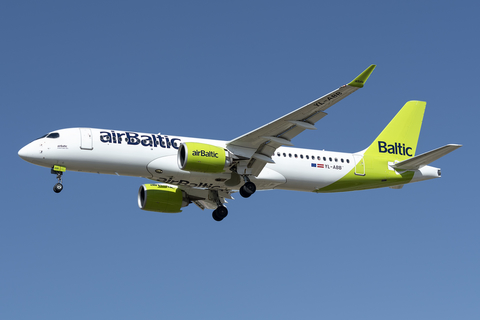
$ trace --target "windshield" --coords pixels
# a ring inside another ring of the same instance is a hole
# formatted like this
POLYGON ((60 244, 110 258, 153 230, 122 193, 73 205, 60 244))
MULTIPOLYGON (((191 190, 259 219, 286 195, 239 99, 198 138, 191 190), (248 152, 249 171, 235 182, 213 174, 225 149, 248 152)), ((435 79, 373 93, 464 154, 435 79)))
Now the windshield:
POLYGON ((35 141, 46 137, 47 138, 53 138, 51 139, 59 138, 59 136, 60 136, 58 132, 51 132, 53 133, 46 134, 34 140, 35 141))

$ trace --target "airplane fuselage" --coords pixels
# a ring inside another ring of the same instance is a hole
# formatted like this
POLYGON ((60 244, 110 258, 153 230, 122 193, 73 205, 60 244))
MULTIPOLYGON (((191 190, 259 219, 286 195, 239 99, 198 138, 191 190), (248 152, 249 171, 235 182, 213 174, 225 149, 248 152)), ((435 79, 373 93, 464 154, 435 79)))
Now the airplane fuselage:
MULTIPOLYGON (((32 142, 20 150, 19 155, 24 159, 34 164, 50 168, 57 164, 71 171, 141 177, 168 184, 197 188, 220 189, 226 188, 225 183, 230 177, 230 172, 219 173, 215 174, 185 171, 180 169, 177 163, 178 145, 183 142, 196 142, 216 145, 225 148, 228 141, 203 139, 126 131, 86 128, 71 128, 58 130, 32 142)), ((362 153, 346 153, 288 147, 279 147, 272 157, 275 163, 268 163, 259 175, 251 178, 259 190, 280 189, 313 192, 334 192, 367 189, 400 185, 406 183, 440 177, 438 169, 427 166, 416 172, 411 172, 406 176, 398 173, 392 176, 393 171, 386 162, 381 166, 371 167, 367 164, 374 159, 364 158, 362 153), (337 187, 327 188, 352 172, 352 177, 337 187), (389 173, 383 176, 379 170, 389 173)))

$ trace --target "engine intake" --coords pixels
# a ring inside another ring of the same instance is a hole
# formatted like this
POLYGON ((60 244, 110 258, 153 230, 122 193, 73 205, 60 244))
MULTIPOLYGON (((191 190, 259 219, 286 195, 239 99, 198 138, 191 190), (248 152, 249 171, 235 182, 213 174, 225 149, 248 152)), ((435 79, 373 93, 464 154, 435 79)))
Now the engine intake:
POLYGON ((140 186, 138 194, 138 204, 141 210, 169 213, 176 213, 181 212, 180 208, 188 206, 190 202, 186 193, 176 186, 155 184, 148 184, 140 186))
POLYGON ((187 142, 185 143, 181 143, 178 152, 177 161, 178 165, 181 170, 208 173, 223 173, 232 163, 232 154, 228 151, 221 147, 201 143, 187 142))

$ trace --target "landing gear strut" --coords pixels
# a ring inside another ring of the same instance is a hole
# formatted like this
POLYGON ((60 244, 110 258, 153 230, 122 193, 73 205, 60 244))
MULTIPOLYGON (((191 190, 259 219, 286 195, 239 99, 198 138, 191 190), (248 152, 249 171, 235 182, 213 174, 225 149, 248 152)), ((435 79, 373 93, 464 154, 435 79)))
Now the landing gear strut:
POLYGON ((240 189, 239 191, 241 196, 245 198, 247 198, 251 196, 256 191, 256 187, 254 183, 250 181, 248 177, 247 176, 243 176, 245 183, 240 189))
MULTIPOLYGON (((63 171, 56 170, 57 168, 55 167, 51 169, 51 173, 57 175, 57 179, 58 183, 55 184, 53 188, 53 191, 56 193, 60 193, 63 189, 62 179, 63 171)), ((60 169, 62 169, 61 167, 60 169)))

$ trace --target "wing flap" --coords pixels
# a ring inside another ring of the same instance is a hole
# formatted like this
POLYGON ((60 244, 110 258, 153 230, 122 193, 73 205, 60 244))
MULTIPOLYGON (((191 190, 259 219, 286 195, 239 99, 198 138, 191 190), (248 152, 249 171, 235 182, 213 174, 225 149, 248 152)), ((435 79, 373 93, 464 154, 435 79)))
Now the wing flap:
POLYGON ((430 151, 422 154, 400 162, 391 165, 392 168, 399 170, 417 170, 444 156, 453 151, 461 147, 463 145, 455 144, 449 144, 444 146, 430 151))

